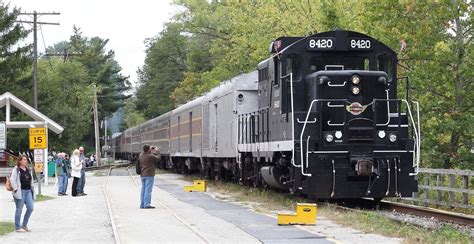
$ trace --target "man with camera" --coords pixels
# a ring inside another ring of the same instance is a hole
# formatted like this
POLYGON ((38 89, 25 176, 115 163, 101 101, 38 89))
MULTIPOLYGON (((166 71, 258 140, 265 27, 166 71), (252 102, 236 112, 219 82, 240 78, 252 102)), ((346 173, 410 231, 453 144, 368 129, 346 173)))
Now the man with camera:
POLYGON ((160 160, 160 153, 159 148, 155 146, 143 145, 143 151, 139 157, 139 161, 141 181, 142 185, 140 199, 140 209, 154 209, 155 207, 151 205, 151 198, 153 186, 156 167, 157 162, 160 160))

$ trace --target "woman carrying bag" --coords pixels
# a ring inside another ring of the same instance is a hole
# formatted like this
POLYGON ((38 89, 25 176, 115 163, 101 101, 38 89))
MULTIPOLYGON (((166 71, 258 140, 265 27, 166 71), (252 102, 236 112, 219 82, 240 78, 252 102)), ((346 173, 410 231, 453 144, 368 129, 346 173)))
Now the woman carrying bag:
POLYGON ((16 207, 15 216, 15 226, 17 232, 29 232, 30 230, 27 226, 30 217, 33 211, 34 207, 34 201, 36 197, 34 190, 33 179, 31 172, 28 168, 28 158, 24 155, 20 155, 17 160, 17 164, 12 171, 10 180, 13 189, 12 193, 15 203, 16 207), (24 205, 26 205, 26 211, 22 222, 20 222, 23 208, 24 205))

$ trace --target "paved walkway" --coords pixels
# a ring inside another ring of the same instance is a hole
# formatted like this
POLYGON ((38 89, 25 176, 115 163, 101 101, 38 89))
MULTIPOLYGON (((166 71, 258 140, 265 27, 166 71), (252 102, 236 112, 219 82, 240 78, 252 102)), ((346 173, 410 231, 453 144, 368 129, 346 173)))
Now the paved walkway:
POLYGON ((140 189, 138 181, 136 187, 129 176, 116 176, 110 177, 107 186, 107 191, 109 195, 119 238, 122 243, 145 242, 182 242, 195 243, 204 242, 221 243, 226 241, 252 243, 259 243, 258 240, 238 228, 232 224, 220 219, 205 213, 202 209, 180 201, 165 192, 160 190, 155 187, 152 202, 156 209, 139 209, 139 195, 140 189))
MULTIPOLYGON (((28 233, 13 233, 0 237, 0 243, 37 243, 41 242, 45 243, 60 242, 87 242, 114 243, 114 240, 106 207, 105 199, 103 196, 102 187, 105 177, 93 177, 88 173, 85 191, 90 195, 83 197, 57 196, 57 190, 54 186, 54 181, 50 181, 50 185, 42 187, 42 194, 55 197, 54 199, 35 203, 35 208, 30 219, 29 226, 32 232, 28 233)), ((3 185, 0 191, 0 221, 13 221, 15 206, 10 192, 5 191, 3 185)), ((69 183, 69 195, 72 182, 69 183)))
MULTIPOLYGON (((257 213, 241 205, 216 199, 210 193, 184 192, 182 186, 190 183, 179 179, 179 175, 171 174, 157 175, 155 182, 152 203, 157 209, 139 209, 139 201, 140 183, 137 176, 136 183, 126 174, 115 174, 109 178, 106 189, 108 195, 119 243, 154 243, 159 242, 212 243, 333 243, 332 239, 327 239, 326 235, 344 243, 381 243, 396 242, 400 240, 377 235, 363 234, 352 229, 339 226, 327 221, 322 221, 318 216, 318 225, 309 227, 277 226, 275 217, 257 213)), ((106 177, 96 177, 91 173, 87 173, 86 192, 90 195, 83 197, 59 197, 53 183, 43 189, 43 195, 55 196, 55 199, 35 203, 35 209, 28 225, 33 231, 29 233, 11 233, 0 237, 0 243, 116 243, 103 189, 106 177)), ((10 193, 0 188, 0 221, 12 221, 15 209, 10 193)))

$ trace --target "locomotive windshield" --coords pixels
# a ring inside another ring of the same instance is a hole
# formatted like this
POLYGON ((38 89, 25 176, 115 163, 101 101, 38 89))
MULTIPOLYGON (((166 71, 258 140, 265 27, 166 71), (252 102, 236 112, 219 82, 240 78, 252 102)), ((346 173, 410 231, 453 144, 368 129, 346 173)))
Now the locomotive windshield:
POLYGON ((340 55, 332 52, 330 53, 321 53, 313 54, 307 58, 306 64, 305 65, 300 54, 292 53, 285 56, 282 66, 282 75, 284 76, 293 73, 293 81, 300 81, 302 72, 307 71, 304 75, 313 73, 318 71, 322 71, 330 69, 359 70, 384 71, 388 74, 389 81, 392 79, 394 70, 392 66, 393 64, 391 57, 387 54, 377 55, 376 59, 373 55, 360 55, 354 56, 340 55), (307 69, 302 70, 302 64, 307 69))

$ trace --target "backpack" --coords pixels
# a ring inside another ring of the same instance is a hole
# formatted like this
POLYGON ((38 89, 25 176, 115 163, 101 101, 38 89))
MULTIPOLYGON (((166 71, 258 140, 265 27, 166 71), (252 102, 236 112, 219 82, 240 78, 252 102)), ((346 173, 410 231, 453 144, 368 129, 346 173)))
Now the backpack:
POLYGON ((138 159, 135 164, 136 170, 136 172, 139 176, 141 173, 140 161, 138 159))

